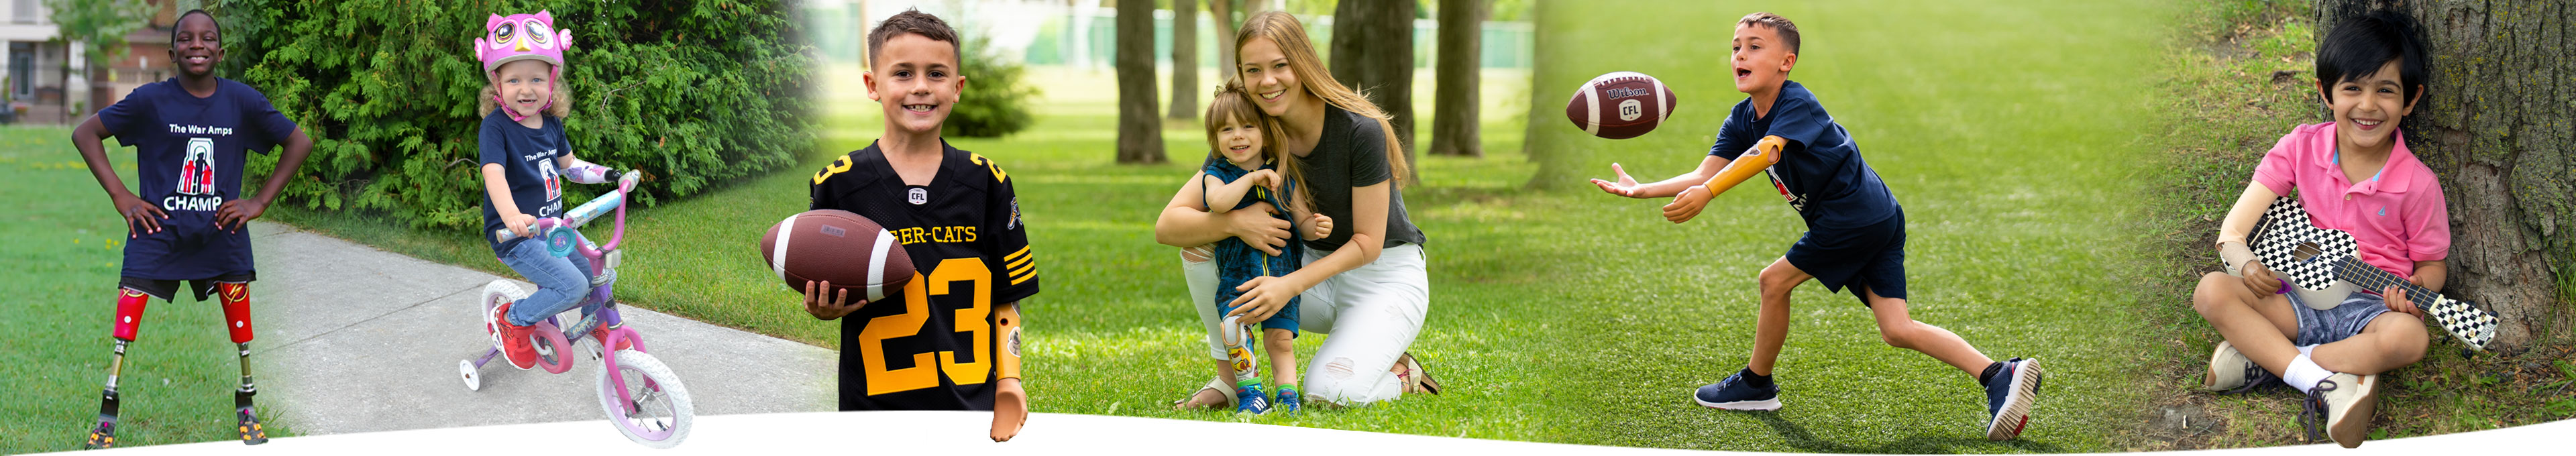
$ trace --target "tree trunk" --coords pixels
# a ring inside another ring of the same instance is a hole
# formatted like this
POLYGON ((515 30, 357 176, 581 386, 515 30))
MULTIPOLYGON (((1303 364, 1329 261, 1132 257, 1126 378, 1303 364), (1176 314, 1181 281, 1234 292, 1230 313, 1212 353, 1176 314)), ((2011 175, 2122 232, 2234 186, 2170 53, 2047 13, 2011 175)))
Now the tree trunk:
POLYGON ((1239 70, 1236 67, 1234 42, 1241 9, 1234 0, 1208 0, 1216 35, 1214 41, 1219 48, 1216 54, 1218 59, 1219 77, 1220 81, 1232 78, 1239 70))
POLYGON ((1195 118, 1199 108, 1198 94, 1208 91, 1198 81, 1197 48, 1197 12, 1195 0, 1176 0, 1172 2, 1173 12, 1171 65, 1172 71, 1172 99, 1167 114, 1168 118, 1186 120, 1195 118))
POLYGON ((1433 137, 1428 154, 1481 157, 1479 100, 1481 49, 1480 43, 1481 25, 1491 3, 1485 0, 1441 0, 1438 12, 1436 81, 1433 137))
POLYGON ((2318 6, 2317 34, 2321 40, 2339 18, 2356 14, 2347 8, 2397 8, 2416 18, 2426 41, 2431 77, 2421 102, 2402 124, 2409 148, 2440 177, 2450 216, 2452 240, 2445 293, 2477 301, 2503 316, 2496 345, 2512 348, 2567 336, 2567 303, 2576 300, 2576 181, 2568 177, 2576 174, 2576 131, 2566 119, 2576 118, 2576 87, 2562 82, 2576 77, 2576 27, 2576 7, 2556 4, 2517 4, 2464 0, 2322 0, 2318 6))
MULTIPOLYGON (((1418 163, 1414 158, 1413 114, 1411 88, 1414 70, 1412 25, 1417 6, 1413 0, 1383 0, 1379 1, 1343 1, 1336 6, 1329 66, 1335 79, 1361 91, 1390 116, 1406 161, 1418 163)), ((1419 166, 1414 166, 1415 176, 1403 176, 1410 182, 1418 175, 1419 166)))
MULTIPOLYGON (((1570 92, 1562 92, 1563 88, 1583 81, 1554 81, 1544 76, 1550 74, 1539 67, 1534 67, 1531 74, 1524 130, 1523 153, 1538 169, 1523 187, 1529 189, 1547 189, 1572 188, 1579 178, 1574 164, 1564 163, 1570 159, 1568 152, 1545 142, 1543 128, 1567 128, 1554 120, 1563 115, 1563 107, 1552 106, 1553 100, 1570 97, 1570 92)), ((1533 62, 1547 62, 1559 58, 1553 55, 1556 48, 1547 37, 1562 27, 1575 27, 1557 18, 1563 16, 1549 12, 1556 9, 1580 7, 1564 2, 1537 2, 1530 7, 1528 15, 1533 26, 1531 57, 1533 62)))
POLYGON ((1114 61, 1119 90, 1118 144, 1116 162, 1122 164, 1154 164, 1167 162, 1160 131, 1160 117, 1158 113, 1156 74, 1153 51, 1153 3, 1149 1, 1120 1, 1116 5, 1114 61))

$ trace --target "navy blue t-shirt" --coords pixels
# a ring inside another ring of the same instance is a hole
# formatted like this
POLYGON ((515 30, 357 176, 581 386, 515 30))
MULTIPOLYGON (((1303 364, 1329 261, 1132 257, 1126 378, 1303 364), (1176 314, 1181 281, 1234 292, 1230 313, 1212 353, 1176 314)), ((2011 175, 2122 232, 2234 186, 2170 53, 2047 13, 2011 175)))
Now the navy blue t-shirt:
MULTIPOLYGON (((541 114, 544 125, 540 128, 529 128, 511 119, 498 108, 485 116, 480 129, 480 164, 499 164, 503 167, 507 187, 519 212, 540 218, 562 216, 562 186, 556 158, 571 154, 570 146, 559 117, 541 114)), ((494 231, 506 229, 487 191, 483 195, 484 239, 489 242, 494 231)), ((497 257, 527 238, 514 238, 507 242, 491 244, 497 257)))
POLYGON ((1765 136, 1780 136, 1789 141, 1779 162, 1765 170, 1777 188, 1811 228, 1855 228, 1874 224, 1902 211, 1879 176, 1865 162, 1850 135, 1825 112, 1812 93, 1792 80, 1783 86, 1767 117, 1758 116, 1750 98, 1735 105, 1721 128, 1709 155, 1734 160, 1765 136))
POLYGON ((264 152, 286 141, 299 127, 281 114, 260 92, 235 81, 218 78, 215 94, 202 98, 189 94, 175 78, 139 86, 122 100, 96 113, 96 118, 121 144, 137 148, 137 195, 168 213, 169 219, 160 221, 162 232, 140 233, 126 245, 122 276, 156 280, 190 280, 255 272, 248 230, 226 232, 215 227, 214 215, 222 203, 239 198, 247 152, 264 152))

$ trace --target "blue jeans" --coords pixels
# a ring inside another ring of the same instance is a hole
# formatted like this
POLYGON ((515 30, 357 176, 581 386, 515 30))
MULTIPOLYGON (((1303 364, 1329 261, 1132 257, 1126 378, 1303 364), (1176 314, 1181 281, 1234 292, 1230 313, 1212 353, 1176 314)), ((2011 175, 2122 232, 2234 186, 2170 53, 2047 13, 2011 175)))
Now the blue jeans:
POLYGON ((572 309, 590 290, 591 267, 587 258, 577 252, 563 257, 555 257, 548 253, 544 242, 529 239, 518 243, 499 259, 527 280, 537 285, 539 289, 527 297, 513 304, 507 316, 511 324, 523 326, 531 325, 548 317, 572 309))

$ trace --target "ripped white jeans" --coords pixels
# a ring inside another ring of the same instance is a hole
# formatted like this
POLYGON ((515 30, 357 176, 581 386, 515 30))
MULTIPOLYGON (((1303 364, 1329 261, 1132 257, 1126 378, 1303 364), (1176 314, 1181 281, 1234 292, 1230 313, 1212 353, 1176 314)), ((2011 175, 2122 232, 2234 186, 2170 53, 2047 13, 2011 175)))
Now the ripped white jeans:
MULTIPOLYGON (((1302 386, 1308 401, 1323 401, 1342 406, 1360 406, 1401 397, 1402 385, 1390 370, 1420 333, 1430 304, 1425 255, 1419 244, 1385 248, 1376 261, 1326 279, 1302 293, 1299 321, 1302 332, 1329 334, 1307 363, 1302 386)), ((1216 330, 1222 317, 1210 303, 1215 295, 1218 269, 1214 261, 1191 262, 1184 253, 1183 268, 1194 308, 1198 309, 1212 360, 1227 360, 1216 330)), ((1331 251, 1307 251, 1304 257, 1308 264, 1330 255, 1331 251)), ((1221 391, 1230 391, 1231 383, 1217 379, 1214 384, 1221 391)))

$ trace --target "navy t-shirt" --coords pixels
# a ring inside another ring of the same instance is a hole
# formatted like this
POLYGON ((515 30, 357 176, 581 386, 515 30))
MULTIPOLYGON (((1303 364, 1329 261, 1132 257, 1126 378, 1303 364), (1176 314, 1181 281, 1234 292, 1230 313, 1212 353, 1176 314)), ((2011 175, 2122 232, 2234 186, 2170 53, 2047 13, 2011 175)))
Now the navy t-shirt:
POLYGON ((137 195, 168 213, 169 219, 160 221, 162 232, 140 233, 126 245, 122 276, 158 280, 189 280, 255 272, 248 230, 226 232, 215 227, 214 215, 222 203, 240 198, 247 152, 264 152, 286 141, 299 127, 281 114, 260 92, 233 80, 216 78, 217 90, 210 96, 202 98, 189 94, 175 78, 139 86, 122 100, 96 113, 96 118, 121 144, 137 148, 137 195))
MULTIPOLYGON (((519 212, 540 218, 561 217, 563 193, 556 158, 570 154, 570 147, 560 119, 551 115, 541 115, 544 125, 540 128, 528 128, 495 109, 485 117, 480 128, 480 164, 500 164, 503 168, 507 187, 519 212)), ((490 242, 492 232, 506 229, 487 191, 483 195, 484 239, 490 242)), ((507 242, 491 244, 497 257, 526 238, 514 238, 507 242)))
POLYGON ((1780 136, 1789 141, 1779 162, 1765 170, 1777 188, 1811 228, 1858 228, 1882 221, 1902 210, 1878 175, 1865 162, 1850 135, 1825 112, 1812 93, 1793 81, 1785 82, 1767 117, 1758 116, 1750 98, 1735 105, 1721 128, 1709 155, 1734 160, 1765 136, 1780 136))

